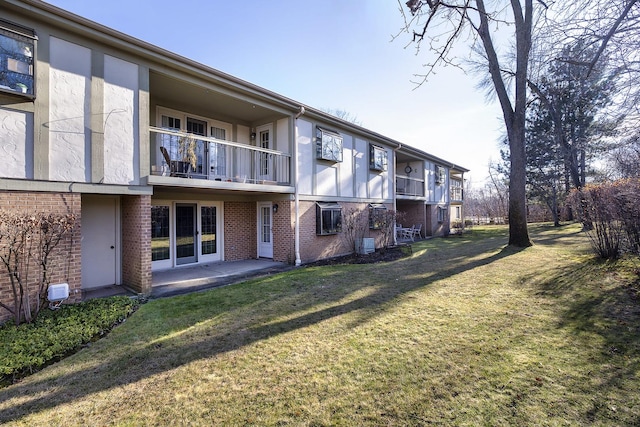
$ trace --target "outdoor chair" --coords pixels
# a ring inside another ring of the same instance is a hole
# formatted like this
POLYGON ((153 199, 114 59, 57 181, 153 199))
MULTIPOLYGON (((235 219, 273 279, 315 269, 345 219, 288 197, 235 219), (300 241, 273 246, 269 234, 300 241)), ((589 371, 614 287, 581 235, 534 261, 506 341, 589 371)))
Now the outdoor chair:
POLYGON ((413 226, 410 228, 403 228, 402 231, 402 238, 405 239, 409 240, 414 241, 414 235, 413 230, 415 229, 415 225, 411 225, 413 226))
POLYGON ((173 160, 171 160, 170 156, 166 148, 162 146, 161 145, 160 149, 165 161, 169 168, 170 176, 172 177, 177 176, 176 171, 177 173, 177 162, 173 160))
POLYGON ((416 236, 417 238, 421 238, 421 232, 422 224, 418 224, 416 228, 415 224, 412 230, 412 236, 415 240, 416 236))

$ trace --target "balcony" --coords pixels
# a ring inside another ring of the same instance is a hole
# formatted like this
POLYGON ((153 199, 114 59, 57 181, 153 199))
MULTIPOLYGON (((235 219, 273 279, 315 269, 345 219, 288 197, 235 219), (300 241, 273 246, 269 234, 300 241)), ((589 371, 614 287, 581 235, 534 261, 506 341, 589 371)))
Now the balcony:
POLYGON ((291 186, 291 155, 273 150, 251 146, 244 144, 172 130, 150 127, 152 152, 151 161, 151 175, 196 180, 205 180, 222 183, 263 184, 281 186, 291 186))
POLYGON ((396 176, 396 195, 404 196, 421 197, 425 197, 425 185, 424 180, 415 178, 400 176, 396 176))
POLYGON ((463 200, 463 189, 460 187, 455 187, 451 188, 451 201, 454 202, 462 202, 463 200))
POLYGON ((464 196, 463 185, 463 181, 458 179, 451 177, 450 183, 451 187, 450 188, 450 200, 453 202, 462 202, 464 196))

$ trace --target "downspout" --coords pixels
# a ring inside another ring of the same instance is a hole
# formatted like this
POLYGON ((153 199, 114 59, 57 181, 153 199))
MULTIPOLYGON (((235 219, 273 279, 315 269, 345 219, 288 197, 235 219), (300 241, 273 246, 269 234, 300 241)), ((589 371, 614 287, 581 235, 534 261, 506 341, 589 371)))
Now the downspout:
MULTIPOLYGON (((397 159, 396 152, 403 146, 400 142, 397 147, 393 150, 394 155, 393 164, 393 211, 397 213, 397 198, 396 177, 397 159)), ((396 221, 394 221, 394 227, 393 238, 394 246, 397 246, 396 221)))
POLYGON ((295 266, 301 266, 300 245, 300 227, 299 223, 300 219, 299 204, 299 174, 298 151, 298 128, 297 121, 305 112, 304 106, 300 106, 300 111, 296 114, 294 122, 294 138, 293 155, 295 164, 294 171, 295 176, 294 195, 294 216, 295 216, 294 233, 295 266))

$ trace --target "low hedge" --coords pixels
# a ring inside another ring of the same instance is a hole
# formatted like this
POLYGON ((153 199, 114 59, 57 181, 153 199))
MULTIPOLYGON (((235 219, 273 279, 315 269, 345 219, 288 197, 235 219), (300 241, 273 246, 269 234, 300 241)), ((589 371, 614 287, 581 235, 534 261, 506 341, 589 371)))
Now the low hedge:
POLYGON ((63 305, 57 310, 43 310, 33 323, 16 326, 9 321, 0 327, 0 383, 0 387, 12 383, 16 379, 27 375, 80 349, 83 345, 104 335, 134 312, 139 305, 138 300, 122 296, 94 299, 77 304, 63 305))

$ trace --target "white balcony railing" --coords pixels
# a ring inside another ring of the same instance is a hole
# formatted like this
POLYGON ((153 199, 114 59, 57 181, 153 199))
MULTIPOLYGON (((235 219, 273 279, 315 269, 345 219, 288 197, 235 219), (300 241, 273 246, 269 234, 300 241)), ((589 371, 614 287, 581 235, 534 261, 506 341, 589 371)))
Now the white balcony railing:
POLYGON ((151 144, 153 148, 153 154, 151 160, 151 174, 194 179, 204 179, 228 182, 234 182, 281 185, 290 185, 291 155, 277 151, 251 146, 244 144, 191 134, 183 132, 151 127, 151 144))
POLYGON ((420 197, 425 197, 424 184, 424 180, 410 177, 396 176, 396 195, 402 195, 420 197))
POLYGON ((463 201, 463 189, 460 187, 454 187, 452 188, 451 189, 451 200, 454 201, 463 201))

